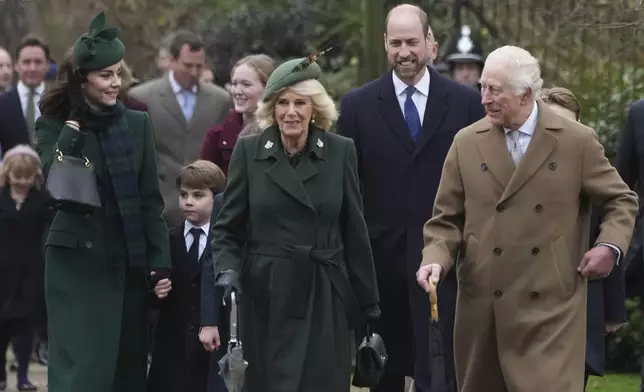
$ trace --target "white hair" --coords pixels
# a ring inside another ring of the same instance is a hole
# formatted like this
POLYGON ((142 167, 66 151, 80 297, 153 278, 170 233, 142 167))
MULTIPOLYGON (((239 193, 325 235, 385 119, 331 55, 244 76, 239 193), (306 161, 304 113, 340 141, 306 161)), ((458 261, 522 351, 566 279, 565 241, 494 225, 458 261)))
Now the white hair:
POLYGON ((538 96, 541 90, 543 83, 541 76, 541 69, 538 60, 527 51, 519 47, 506 45, 491 52, 487 57, 485 63, 485 67, 492 66, 496 67, 501 66, 506 70, 508 77, 508 82, 512 88, 514 94, 518 96, 524 94, 529 87, 534 97, 538 96))

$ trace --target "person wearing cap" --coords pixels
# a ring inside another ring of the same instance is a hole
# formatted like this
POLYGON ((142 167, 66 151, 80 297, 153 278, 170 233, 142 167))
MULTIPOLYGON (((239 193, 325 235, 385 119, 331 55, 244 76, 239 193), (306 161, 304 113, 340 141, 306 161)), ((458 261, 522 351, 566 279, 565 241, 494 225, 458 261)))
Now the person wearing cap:
POLYGON ((245 357, 249 363, 246 375, 245 392, 271 391, 310 392, 350 391, 352 329, 379 317, 379 299, 371 249, 364 218, 356 167, 357 159, 354 144, 350 139, 328 132, 338 115, 334 103, 318 80, 322 71, 311 57, 286 61, 274 70, 268 80, 256 116, 263 133, 238 139, 232 154, 222 209, 213 228, 213 255, 216 286, 224 288, 225 298, 234 290, 241 294, 241 334, 245 357))
POLYGON ((453 80, 480 90, 479 80, 484 63, 484 58, 481 44, 478 38, 473 36, 470 26, 465 25, 460 29, 460 34, 455 36, 450 42, 445 60, 449 67, 453 80))
POLYGON ((167 229, 162 217, 163 201, 159 189, 155 150, 149 116, 144 112, 127 110, 117 97, 121 86, 121 64, 125 51, 118 28, 105 26, 105 15, 101 13, 90 22, 89 31, 77 39, 69 56, 62 61, 57 79, 40 102, 42 115, 36 123, 37 145, 45 179, 56 156, 60 154, 89 160, 93 168, 102 205, 100 209, 73 208, 66 204, 59 204, 45 243, 46 272, 45 277, 50 341, 49 354, 48 387, 50 392, 83 392, 87 391, 144 392, 146 387, 147 353, 147 308, 149 289, 157 284, 168 284, 171 268, 167 229))

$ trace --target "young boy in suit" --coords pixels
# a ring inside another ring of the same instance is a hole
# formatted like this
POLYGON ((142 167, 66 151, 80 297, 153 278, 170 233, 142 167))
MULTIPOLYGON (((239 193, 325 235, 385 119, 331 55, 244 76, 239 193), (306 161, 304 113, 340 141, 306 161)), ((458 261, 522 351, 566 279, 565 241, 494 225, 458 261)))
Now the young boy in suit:
POLYGON ((148 392, 182 392, 186 391, 203 392, 226 391, 225 386, 217 374, 216 362, 219 354, 207 351, 200 341, 199 333, 202 325, 202 301, 206 301, 210 305, 208 330, 212 336, 213 350, 220 346, 219 326, 222 298, 218 291, 213 290, 207 299, 202 299, 202 282, 208 274, 212 274, 212 258, 210 229, 212 225, 213 211, 215 196, 224 190, 225 176, 222 170, 211 161, 198 160, 182 168, 179 176, 176 181, 180 192, 179 206, 184 218, 184 223, 170 231, 170 248, 173 267, 173 282, 162 280, 155 288, 155 294, 161 298, 159 319, 157 324, 151 365, 148 376, 148 392))

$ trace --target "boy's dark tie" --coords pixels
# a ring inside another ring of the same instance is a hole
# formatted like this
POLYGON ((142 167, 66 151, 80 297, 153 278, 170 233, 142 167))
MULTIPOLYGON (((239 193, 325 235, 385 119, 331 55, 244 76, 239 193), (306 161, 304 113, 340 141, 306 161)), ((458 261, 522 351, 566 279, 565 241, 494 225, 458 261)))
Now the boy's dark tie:
POLYGON ((190 231, 190 233, 193 237, 193 242, 188 252, 188 258, 194 262, 199 263, 199 246, 200 238, 203 233, 202 229, 197 227, 193 227, 190 231))

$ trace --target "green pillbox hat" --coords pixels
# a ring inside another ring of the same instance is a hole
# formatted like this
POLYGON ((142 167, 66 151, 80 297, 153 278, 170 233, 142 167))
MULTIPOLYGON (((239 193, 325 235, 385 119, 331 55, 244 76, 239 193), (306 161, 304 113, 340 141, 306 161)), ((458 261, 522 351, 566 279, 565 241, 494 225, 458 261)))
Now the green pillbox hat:
POLYGON ((309 57, 290 60, 283 63, 275 69, 267 81, 262 101, 268 101, 280 90, 306 80, 317 79, 321 76, 321 69, 318 64, 312 61, 309 57))
POLYGON ((124 58, 125 48, 119 38, 120 30, 118 27, 113 27, 105 28, 105 14, 101 11, 92 21, 89 25, 89 31, 77 39, 74 45, 73 50, 74 59, 76 64, 80 69, 88 71, 98 70, 117 63, 124 58))

